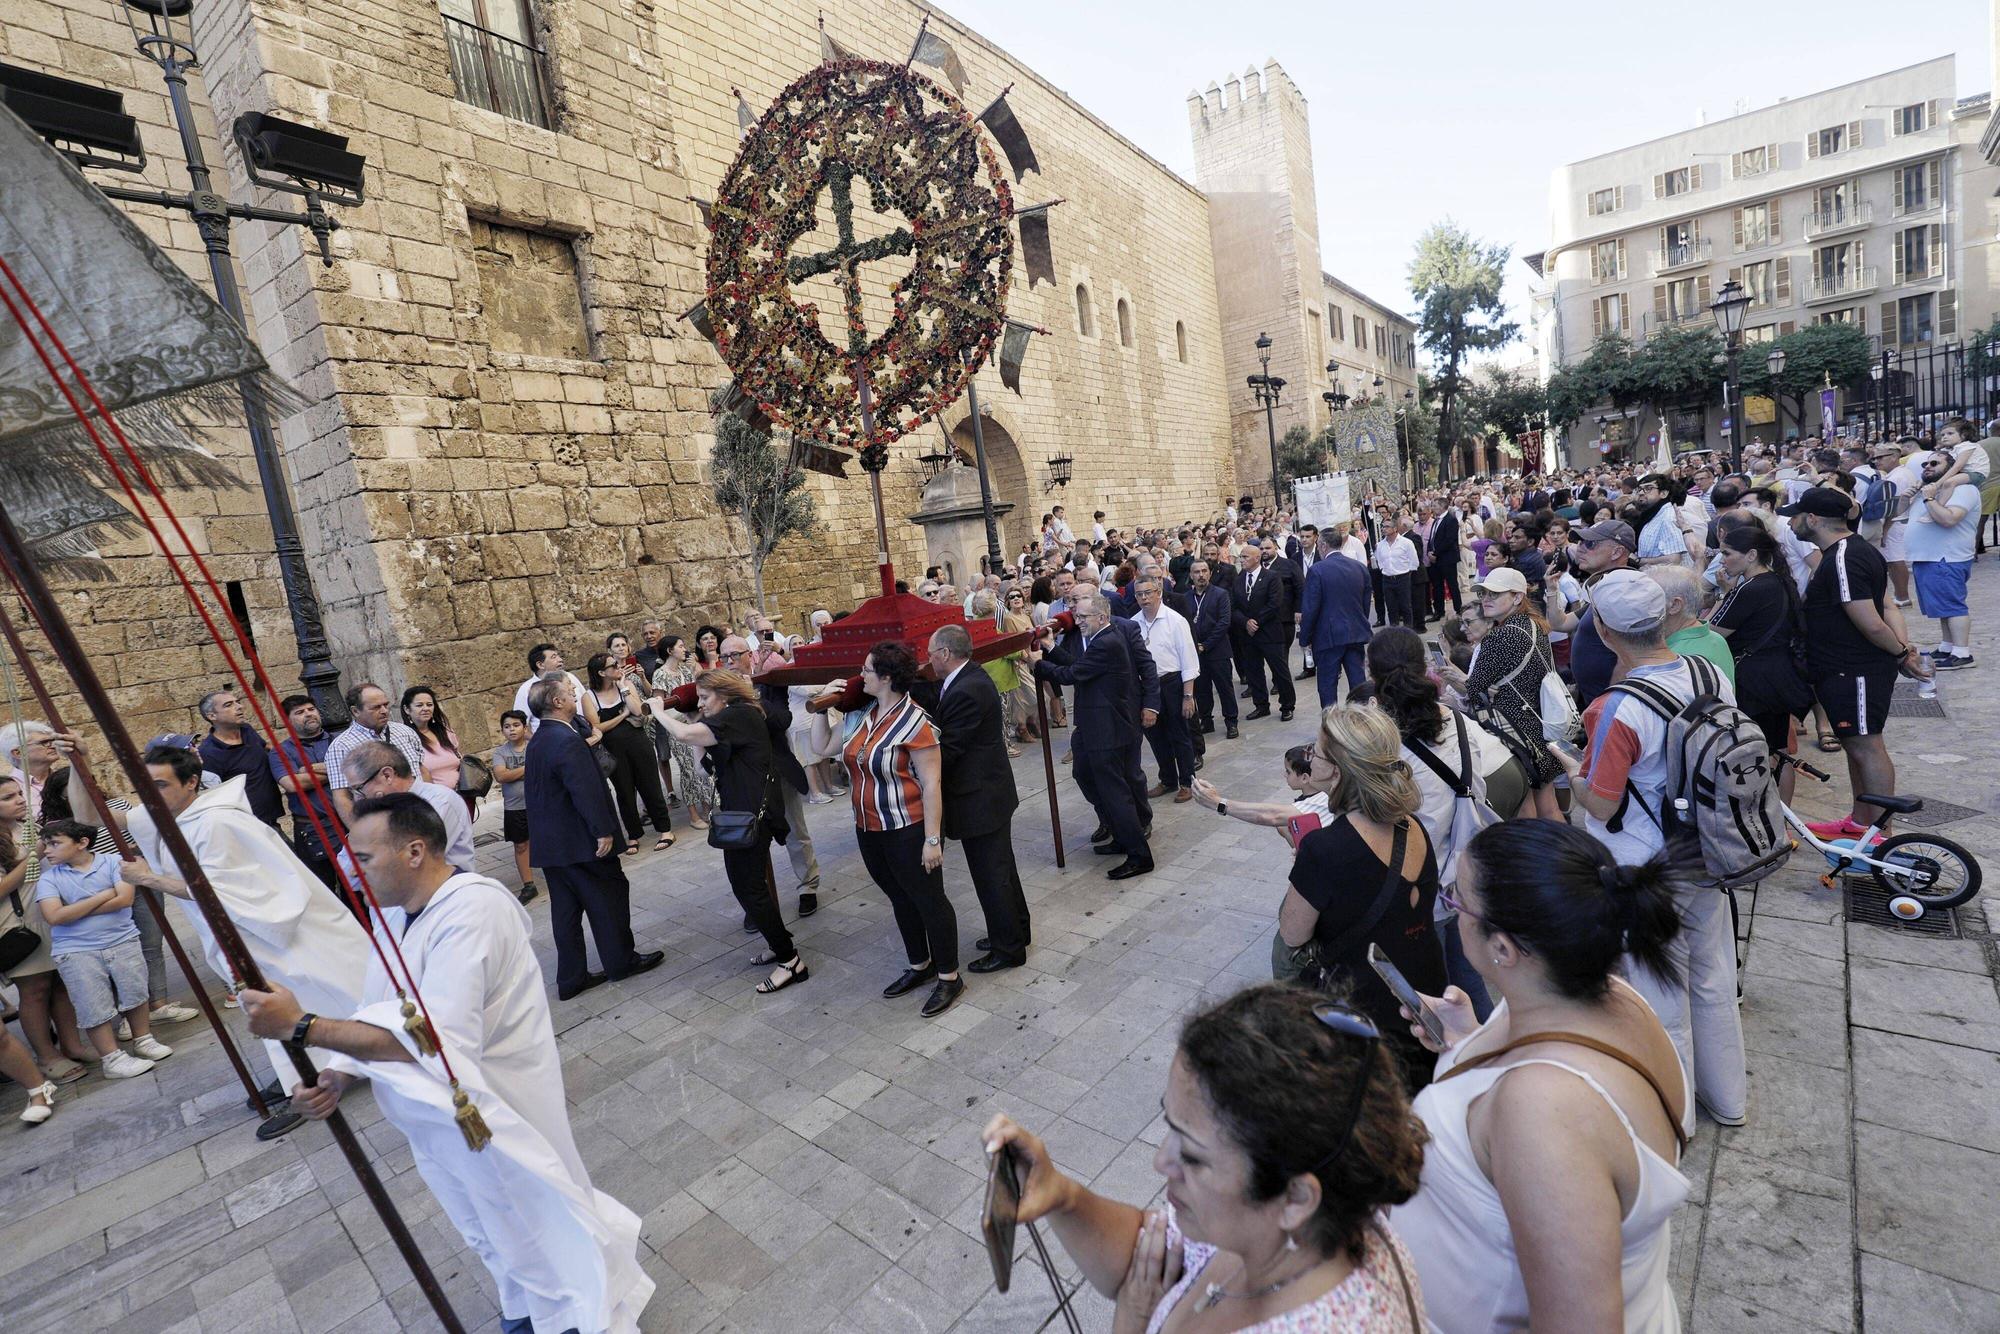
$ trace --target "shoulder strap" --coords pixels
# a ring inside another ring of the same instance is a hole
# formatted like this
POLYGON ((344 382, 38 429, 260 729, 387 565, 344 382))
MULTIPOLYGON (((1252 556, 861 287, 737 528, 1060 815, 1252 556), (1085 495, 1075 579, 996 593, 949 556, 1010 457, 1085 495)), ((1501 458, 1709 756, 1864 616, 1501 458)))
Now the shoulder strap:
POLYGON ((1457 798, 1469 798, 1472 794, 1469 737, 1463 718, 1454 712, 1461 768, 1457 774, 1452 773, 1431 751, 1428 744, 1419 740, 1410 749, 1439 779, 1452 789, 1457 798))
POLYGON ((1479 1068, 1520 1047, 1547 1042, 1563 1042, 1589 1049, 1619 1062, 1639 1075, 1654 1092, 1671 1125, 1678 1146, 1684 1151, 1689 1139, 1664 1088, 1654 1074, 1622 1049, 1596 1038, 1568 1031, 1543 1031, 1523 1035, 1499 1047, 1456 1065, 1436 1078, 1435 1082, 1443 1082, 1472 1069, 1479 1068))
POLYGON ((1529 663, 1536 660, 1535 643, 1533 631, 1524 626, 1516 624, 1509 627, 1520 631, 1528 637, 1528 647, 1522 659, 1513 670, 1497 681, 1489 688, 1488 693, 1501 686, 1510 684, 1526 669, 1529 663))
POLYGON ((1340 958, 1364 941, 1386 913, 1395 893, 1406 882, 1400 870, 1407 848, 1409 821, 1405 818, 1394 826, 1388 873, 1378 894, 1362 917, 1322 950, 1322 956, 1330 963, 1340 958))

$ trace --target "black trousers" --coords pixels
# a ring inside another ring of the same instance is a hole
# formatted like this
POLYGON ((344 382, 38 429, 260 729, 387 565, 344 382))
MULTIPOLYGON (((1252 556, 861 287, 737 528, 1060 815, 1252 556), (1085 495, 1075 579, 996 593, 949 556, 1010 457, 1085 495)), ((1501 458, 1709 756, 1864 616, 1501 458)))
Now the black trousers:
POLYGON ((1030 917, 1012 846, 1010 828, 1006 826, 988 833, 969 836, 959 839, 987 927, 986 934, 994 952, 1012 959, 1024 957, 1031 937, 1030 917))
POLYGON ((763 936, 769 952, 780 962, 790 961, 798 951, 785 925, 770 874, 770 839, 766 835, 755 848, 723 850, 724 867, 732 892, 750 921, 763 936))
POLYGON ((1193 776, 1194 748, 1190 722, 1183 714, 1183 676, 1176 671, 1159 674, 1161 708, 1156 725, 1146 734, 1158 767, 1160 784, 1175 789, 1189 787, 1193 776))
POLYGON ((1415 627, 1412 593, 1416 572, 1383 576, 1383 592, 1385 600, 1385 608, 1389 625, 1415 627))
POLYGON ((1226 722, 1233 725, 1238 721, 1238 706, 1232 670, 1232 653, 1230 645, 1226 639, 1200 652, 1201 674, 1196 686, 1197 711, 1201 725, 1206 728, 1213 725, 1216 702, 1220 700, 1221 712, 1226 722))
POLYGON ((630 924, 629 884, 615 853, 593 862, 541 867, 549 891, 551 926, 557 952, 557 991, 574 991, 582 987, 588 969, 582 919, 587 915, 603 971, 614 980, 630 971, 635 950, 630 924))
POLYGON ((939 973, 956 973, 960 962, 956 913, 945 891, 941 871, 924 871, 921 862, 924 835, 921 822, 895 829, 879 831, 857 830, 857 842, 867 871, 889 899, 908 959, 913 966, 928 960, 939 973))
POLYGON ((1370 586, 1375 626, 1382 627, 1387 623, 1386 581, 1380 569, 1370 566, 1370 586))
POLYGON ((1442 619, 1445 615, 1445 605, 1447 593, 1454 612, 1462 613, 1463 609, 1459 584, 1458 563, 1454 556, 1448 562, 1441 560, 1435 562, 1429 569, 1428 577, 1431 613, 1435 618, 1442 619))
POLYGON ((628 723, 620 723, 606 730, 602 744, 617 762, 610 777, 627 842, 638 842, 645 829, 640 818, 641 801, 656 831, 667 832, 670 826, 670 811, 661 781, 658 760, 650 741, 642 730, 628 723))
POLYGON ((1259 709, 1268 707, 1273 682, 1281 709, 1288 711, 1295 707, 1296 693, 1289 663, 1288 645, 1283 639, 1271 640, 1255 637, 1250 639, 1245 666, 1254 706, 1259 709), (1266 679, 1267 666, 1271 677, 1270 684, 1266 679))
POLYGON ((1125 747, 1108 750, 1074 749, 1073 774, 1079 788, 1112 836, 1118 847, 1133 859, 1150 863, 1153 857, 1143 829, 1152 820, 1144 776, 1139 764, 1139 747, 1136 741, 1125 747))

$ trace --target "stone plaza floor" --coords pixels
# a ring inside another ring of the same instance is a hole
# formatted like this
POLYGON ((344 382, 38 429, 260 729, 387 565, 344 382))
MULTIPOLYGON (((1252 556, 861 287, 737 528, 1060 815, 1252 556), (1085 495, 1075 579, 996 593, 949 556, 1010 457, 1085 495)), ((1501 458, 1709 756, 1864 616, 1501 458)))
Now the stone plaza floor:
MULTIPOLYGON (((794 926, 813 971, 809 982, 770 999, 753 995, 755 953, 714 853, 696 837, 629 861, 637 939, 668 954, 661 970, 554 1006, 576 1139, 597 1184, 643 1216, 644 1265, 659 1285, 641 1325, 655 1331, 1035 1331, 1050 1325, 1055 1302, 1025 1240, 1011 1293, 996 1294, 978 1236, 984 1121, 1003 1110, 1043 1135, 1062 1166, 1100 1191, 1139 1204, 1155 1198, 1160 1093, 1181 1017, 1191 1007, 1268 976, 1269 938, 1290 855, 1278 836, 1189 805, 1158 804, 1155 874, 1114 885, 1084 840, 1095 821, 1058 764, 1068 869, 1054 866, 1039 750, 1015 762, 1023 797, 1014 839, 1035 921, 1028 967, 972 979, 961 1004, 934 1022, 917 1016, 923 992, 889 1003, 877 994, 901 963, 887 904, 862 871, 845 802, 811 809, 824 880, 820 913, 794 926)), ((2000 1012, 1996 890, 1959 912, 1960 940, 1846 922, 1843 899, 1802 855, 1741 905, 1752 1115, 1740 1130, 1702 1123, 1685 1164, 1696 1190, 1675 1230, 1675 1277, 1684 1322, 1694 1331, 2000 1330, 2000 1012)), ((323 1125, 262 1145, 217 1043, 197 1022, 163 1031, 178 1053, 146 1076, 115 1085, 92 1077, 65 1091, 53 1121, 32 1130, 15 1121, 20 1091, 0 1092, 0 1329, 237 1334, 432 1329, 436 1324, 323 1125)), ((1904 792, 1953 803, 1940 830, 2000 869, 2000 705, 1989 686, 2000 583, 1988 560, 1973 576, 1979 667, 1942 681, 1942 717, 1896 716, 1890 728, 1904 792)), ((359 1089, 344 1103, 469 1330, 498 1328, 490 1282, 412 1170, 408 1150, 359 1089)), ((1310 736, 1310 707, 1291 724, 1259 720, 1235 743, 1213 737, 1205 774, 1232 798, 1277 798, 1281 749, 1310 736)), ((981 923, 960 854, 948 845, 946 867, 968 957, 981 923)), ((1800 808, 1812 818, 1844 809, 1845 779, 1834 756, 1832 785, 1801 783, 1800 808)), ((1086 1290, 1077 1305, 1087 1330, 1109 1329, 1110 1305, 1086 1290)), ((506 845, 483 843, 480 868, 513 883, 506 845)), ((531 907, 545 972, 553 968, 545 896, 531 907)), ((790 919, 796 902, 782 857, 777 872, 790 919)), ((1065 1288, 1081 1280, 1051 1239, 1065 1288)))

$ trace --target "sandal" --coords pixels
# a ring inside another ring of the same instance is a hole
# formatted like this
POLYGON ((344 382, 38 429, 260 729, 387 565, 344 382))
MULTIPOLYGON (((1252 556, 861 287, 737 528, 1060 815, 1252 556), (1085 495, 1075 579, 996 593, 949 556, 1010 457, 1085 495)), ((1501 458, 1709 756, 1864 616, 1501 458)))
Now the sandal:
POLYGON ((639 844, 635 841, 629 841, 625 844, 624 851, 624 856, 635 856, 639 854, 640 850, 639 844))
POLYGON ((64 1057, 45 1068, 43 1073, 46 1081, 58 1085, 68 1085, 85 1077, 88 1072, 87 1066, 64 1057))
POLYGON ((691 828, 697 831, 702 831, 709 828, 709 822, 706 817, 698 815, 690 815, 689 823, 691 828))
POLYGON ((659 838, 653 846, 653 851, 662 851, 673 847, 675 843, 675 836, 670 832, 662 832, 659 838))
POLYGON ((1818 733, 1817 746, 1820 751, 1826 753, 1836 753, 1840 751, 1841 747, 1835 734, 1830 731, 1822 731, 1818 733))
POLYGON ((781 991, 794 984, 809 979, 809 969, 800 956, 795 954, 789 963, 771 960, 776 966, 777 973, 784 973, 783 981, 774 981, 776 973, 754 987, 757 994, 769 995, 781 991))

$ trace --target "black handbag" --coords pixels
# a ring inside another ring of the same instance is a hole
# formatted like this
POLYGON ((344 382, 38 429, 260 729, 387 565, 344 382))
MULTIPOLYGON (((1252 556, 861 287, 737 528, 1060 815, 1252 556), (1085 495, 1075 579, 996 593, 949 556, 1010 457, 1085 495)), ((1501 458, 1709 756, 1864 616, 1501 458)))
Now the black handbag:
POLYGON ((1408 818, 1394 825, 1388 875, 1366 912, 1330 943, 1322 943, 1316 936, 1297 948, 1286 945, 1280 932, 1273 932, 1273 979, 1318 991, 1330 991, 1342 978, 1341 961, 1375 929, 1391 904, 1397 891, 1407 882, 1400 869, 1406 854, 1409 823, 1408 818))
POLYGON ((721 810, 711 811, 707 837, 708 846, 724 850, 750 850, 761 846, 766 836, 764 823, 768 797, 756 812, 721 810))
MULTIPOLYGON (((36 952, 42 945, 42 936, 24 925, 17 924, 0 935, 0 974, 5 974, 36 952)), ((25 922, 25 914, 18 891, 8 895, 16 914, 25 922)))
POLYGON ((461 764, 456 791, 467 793, 476 798, 483 798, 491 792, 495 780, 492 768, 485 760, 475 755, 466 755, 461 758, 461 764))

